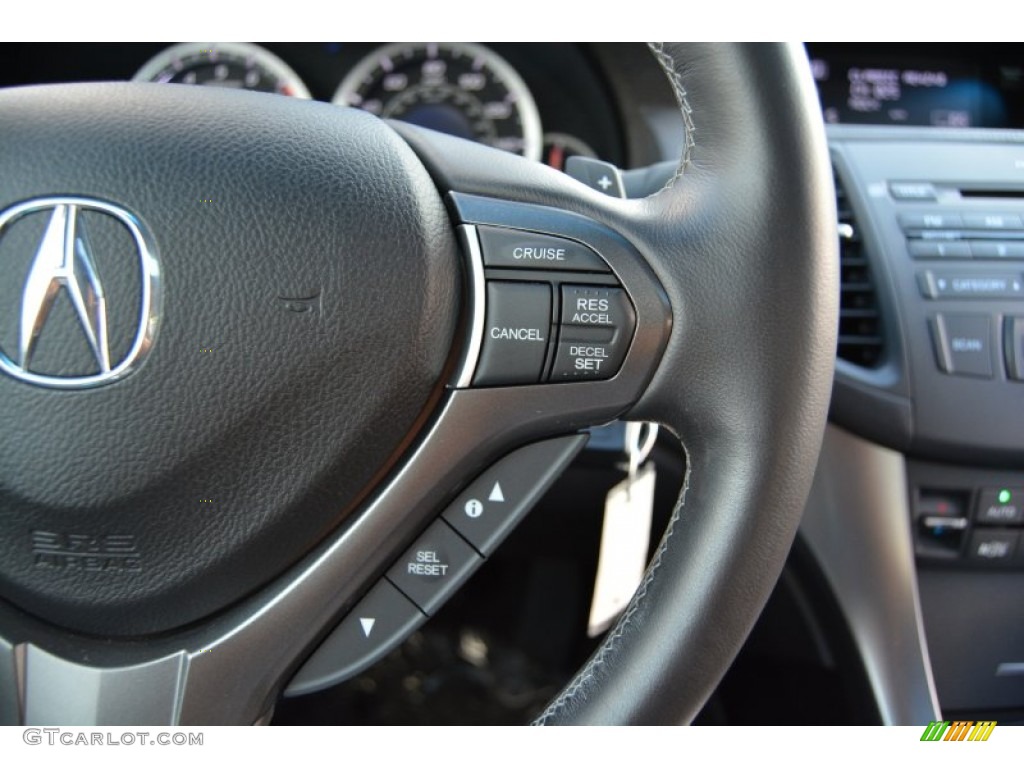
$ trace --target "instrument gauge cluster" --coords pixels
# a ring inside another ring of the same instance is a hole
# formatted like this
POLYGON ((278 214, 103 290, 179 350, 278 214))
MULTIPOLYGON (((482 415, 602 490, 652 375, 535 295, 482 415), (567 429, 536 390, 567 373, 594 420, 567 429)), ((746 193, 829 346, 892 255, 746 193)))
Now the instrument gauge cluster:
POLYGON ((209 43, 180 43, 159 49, 133 74, 136 81, 242 89, 331 102, 337 105, 361 109, 385 119, 399 120, 482 143, 563 169, 564 160, 575 153, 623 163, 614 108, 596 96, 600 84, 580 46, 500 45, 501 51, 478 43, 295 44, 209 43))

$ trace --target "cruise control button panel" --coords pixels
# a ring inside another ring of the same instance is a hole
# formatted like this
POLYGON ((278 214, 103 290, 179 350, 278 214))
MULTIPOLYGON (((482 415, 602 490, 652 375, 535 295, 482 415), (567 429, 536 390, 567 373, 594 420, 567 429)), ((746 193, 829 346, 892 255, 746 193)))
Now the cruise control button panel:
MULTIPOLYGON (((480 226, 469 228, 468 237, 478 237, 484 275, 474 286, 478 293, 482 286, 485 297, 480 345, 472 386, 483 387, 611 379, 618 373, 627 355, 637 327, 636 309, 627 291, 596 252, 572 240, 500 227, 480 226)), ((470 380, 464 372, 459 381, 470 380)))

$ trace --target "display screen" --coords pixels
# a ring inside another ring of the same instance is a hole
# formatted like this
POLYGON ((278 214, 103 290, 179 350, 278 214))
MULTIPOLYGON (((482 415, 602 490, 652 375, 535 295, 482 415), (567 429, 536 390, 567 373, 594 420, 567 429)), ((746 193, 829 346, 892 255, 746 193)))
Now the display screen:
POLYGON ((812 71, 817 84, 826 122, 897 125, 954 127, 961 128, 982 125, 982 86, 977 68, 965 63, 946 63, 930 66, 926 62, 870 61, 854 61, 837 58, 814 57, 811 62, 812 71))

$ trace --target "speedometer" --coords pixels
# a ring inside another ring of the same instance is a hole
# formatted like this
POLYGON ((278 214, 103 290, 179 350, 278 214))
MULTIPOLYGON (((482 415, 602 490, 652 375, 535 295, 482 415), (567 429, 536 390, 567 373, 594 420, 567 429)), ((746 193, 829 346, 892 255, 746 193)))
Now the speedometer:
POLYGON ((180 43, 162 51, 146 63, 132 79, 139 81, 202 85, 276 93, 309 99, 310 93, 297 74, 281 59, 266 49, 250 43, 180 43))
POLYGON ((397 119, 517 153, 534 160, 541 159, 542 133, 536 104, 523 80, 507 62, 492 50, 481 45, 465 43, 393 43, 377 49, 358 63, 342 82, 333 99, 334 103, 357 107, 382 117, 397 119))

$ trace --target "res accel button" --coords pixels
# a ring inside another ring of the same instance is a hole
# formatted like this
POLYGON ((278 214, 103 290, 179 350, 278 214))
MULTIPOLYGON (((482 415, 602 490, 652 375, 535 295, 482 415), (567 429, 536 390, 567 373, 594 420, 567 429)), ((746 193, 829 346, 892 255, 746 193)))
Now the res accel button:
POLYGON ((545 359, 551 324, 551 287, 545 283, 488 281, 487 286, 487 310, 482 347, 473 385, 486 386, 538 383, 545 359))
POLYGON ((562 325, 622 328, 631 331, 635 321, 635 316, 632 306, 623 289, 593 286, 562 285, 562 294, 561 321, 562 325))
POLYGON ((518 230, 479 226, 478 231, 484 264, 488 267, 542 269, 575 271, 608 272, 609 268, 602 258, 585 245, 564 238, 518 230))

